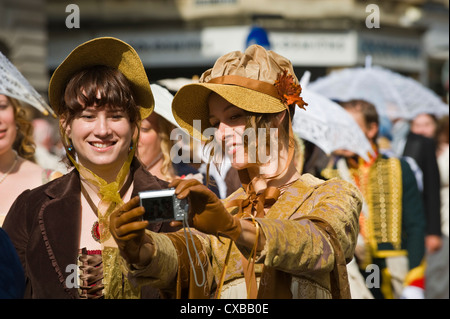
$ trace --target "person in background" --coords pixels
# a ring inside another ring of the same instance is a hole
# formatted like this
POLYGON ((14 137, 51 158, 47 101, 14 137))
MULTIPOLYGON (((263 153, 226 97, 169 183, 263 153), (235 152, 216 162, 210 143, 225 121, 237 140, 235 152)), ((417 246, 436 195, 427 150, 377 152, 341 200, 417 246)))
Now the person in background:
MULTIPOLYGON (((385 299, 400 298, 403 288, 404 281, 409 271, 420 266, 424 256, 424 241, 425 219, 421 197, 414 174, 406 161, 393 157, 389 158, 380 153, 376 142, 379 128, 378 113, 373 105, 363 100, 353 100, 339 103, 357 122, 371 143, 376 155, 367 162, 357 155, 345 150, 334 152, 335 159, 321 174, 329 179, 335 177, 349 181, 359 188, 363 196, 364 202, 362 212, 360 216, 360 231, 358 243, 355 252, 355 259, 365 280, 372 273, 367 271, 367 265, 377 265, 381 275, 381 284, 369 288, 375 299, 385 299)), ((355 290, 354 295, 359 295, 355 290)))
POLYGON ((422 113, 417 115, 411 120, 410 127, 410 131, 415 134, 421 135, 430 138, 435 139, 437 143, 437 132, 439 120, 435 115, 427 113, 422 113))
POLYGON ((33 138, 33 128, 30 121, 32 108, 36 108, 46 116, 51 112, 51 108, 18 70, 1 51, 0 54, 0 73, 1 77, 0 84, 0 192, 1 196, 0 205, 0 227, 11 205, 18 195, 25 190, 39 186, 48 181, 61 175, 58 171, 43 168, 36 164, 35 153, 35 144, 33 138))
POLYGON ((311 299, 350 298, 345 263, 352 258, 358 232, 358 217, 361 207, 360 192, 349 183, 341 180, 323 181, 309 174, 300 175, 294 163, 294 139, 291 121, 297 105, 304 108, 306 104, 300 96, 301 88, 289 60, 258 45, 252 45, 243 52, 235 51, 220 57, 212 68, 203 73, 198 83, 187 85, 180 89, 174 98, 172 110, 180 126, 187 129, 191 136, 200 135, 214 153, 209 153, 212 164, 220 164, 225 151, 230 158, 232 166, 237 169, 243 186, 223 201, 198 181, 176 179, 169 186, 175 187, 178 199, 188 199, 189 211, 184 222, 195 228, 186 243, 183 231, 167 234, 145 231, 146 222, 134 222, 144 211, 137 196, 117 209, 111 216, 110 228, 124 259, 128 278, 137 284, 157 287, 169 295, 178 298, 259 298, 288 298, 311 299), (243 138, 246 128, 255 134, 253 138, 243 138), (200 120, 201 127, 195 128, 194 120, 200 120))
POLYGON ((63 174, 67 173, 68 166, 63 162, 63 158, 56 154, 55 153, 55 149, 57 146, 59 138, 59 133, 54 124, 48 118, 39 118, 32 119, 33 131, 33 136, 36 146, 35 155, 36 161, 41 167, 58 171, 63 174))
POLYGON ((442 244, 441 235, 440 194, 440 183, 439 170, 436 157, 436 144, 433 139, 411 132, 410 121, 404 119, 394 119, 392 127, 392 150, 397 157, 410 158, 418 165, 421 181, 420 185, 422 188, 421 193, 425 211, 426 221, 426 233, 425 244, 427 252, 434 252, 440 249, 442 244))
POLYGON ((141 123, 137 154, 139 159, 147 170, 153 175, 159 178, 171 182, 177 175, 170 155, 170 152, 175 143, 171 138, 171 132, 176 128, 174 119, 170 111, 170 107, 173 97, 169 92, 159 85, 153 84, 151 86, 153 95, 155 100, 155 109, 147 118, 143 119, 141 123))
POLYGON ((1 227, 9 209, 16 197, 25 190, 39 186, 48 181, 61 175, 58 171, 43 168, 36 164, 35 155, 35 144, 33 138, 33 128, 30 121, 32 106, 47 116, 51 109, 38 93, 1 51, 0 53, 0 73, 1 77, 0 84, 0 192, 1 196, 0 205, 0 225, 1 227))
POLYGON ((425 276, 425 298, 430 299, 449 299, 449 237, 449 117, 445 116, 438 118, 431 114, 423 113, 416 116, 411 123, 411 131, 416 134, 431 138, 435 140, 437 145, 436 154, 440 175, 441 187, 440 191, 441 207, 441 220, 442 242, 442 247, 435 251, 430 251, 427 257, 427 262, 425 276))
MULTIPOLYGON (((77 46, 55 70, 49 84, 49 102, 59 119, 61 137, 69 161, 74 168, 66 174, 42 186, 23 192, 13 204, 4 222, 4 227, 17 251, 25 272, 26 283, 25 298, 83 299, 112 298, 159 298, 159 292, 154 289, 139 289, 131 285, 121 272, 117 247, 109 231, 109 216, 115 208, 143 191, 167 188, 168 183, 150 174, 140 163, 135 154, 141 119, 149 116, 153 110, 154 100, 145 70, 136 51, 126 43, 116 38, 105 37, 93 39, 77 46)), ((167 223, 155 223, 148 226, 155 232, 176 230, 167 223)))
POLYGON ((0 193, 2 194, 0 202, 0 226, 2 225, 8 211, 14 201, 23 191, 37 187, 59 176, 59 172, 52 170, 45 169, 35 163, 34 153, 35 151, 35 145, 33 141, 33 130, 31 122, 27 118, 26 110, 17 99, 12 98, 6 95, 0 94, 0 193))

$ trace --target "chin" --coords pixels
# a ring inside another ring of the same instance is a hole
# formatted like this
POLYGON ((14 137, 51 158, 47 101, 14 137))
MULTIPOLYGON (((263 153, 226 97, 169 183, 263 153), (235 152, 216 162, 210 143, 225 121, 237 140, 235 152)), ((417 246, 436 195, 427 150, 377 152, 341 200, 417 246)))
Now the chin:
POLYGON ((255 163, 242 162, 238 162, 232 161, 231 164, 232 167, 238 170, 240 170, 245 169, 258 167, 259 166, 255 163))
POLYGON ((107 156, 106 154, 103 156, 93 156, 88 160, 91 166, 96 167, 100 169, 107 167, 111 167, 120 166, 126 161, 127 157, 108 154, 107 156))

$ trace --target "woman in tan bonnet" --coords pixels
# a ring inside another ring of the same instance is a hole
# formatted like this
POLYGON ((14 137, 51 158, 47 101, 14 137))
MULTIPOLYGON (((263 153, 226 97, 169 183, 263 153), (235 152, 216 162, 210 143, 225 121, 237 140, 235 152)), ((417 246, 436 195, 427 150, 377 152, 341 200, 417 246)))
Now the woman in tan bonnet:
POLYGON ((307 112, 307 105, 300 96, 301 88, 288 59, 254 44, 244 52, 232 52, 218 59, 213 68, 205 72, 198 83, 186 85, 175 96, 172 109, 176 121, 195 138, 200 138, 210 143, 211 159, 217 164, 220 160, 223 150, 230 158, 233 166, 239 171, 242 187, 222 202, 208 188, 193 180, 175 180, 169 186, 176 188, 177 197, 189 201, 189 216, 183 225, 192 227, 193 237, 188 237, 188 228, 172 234, 155 233, 145 230, 148 222, 137 220, 144 212, 136 196, 112 214, 110 228, 125 261, 129 279, 136 284, 153 286, 161 289, 170 298, 350 298, 345 264, 352 259, 358 232, 358 219, 361 206, 360 194, 354 187, 343 181, 336 180, 324 181, 308 175, 300 175, 295 168, 293 157, 294 143, 291 122, 296 104, 307 112))

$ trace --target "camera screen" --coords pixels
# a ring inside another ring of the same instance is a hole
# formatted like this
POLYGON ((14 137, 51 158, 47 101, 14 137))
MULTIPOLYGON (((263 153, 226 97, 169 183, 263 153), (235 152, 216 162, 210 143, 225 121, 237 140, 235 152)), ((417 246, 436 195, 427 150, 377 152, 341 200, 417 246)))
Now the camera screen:
POLYGON ((166 189, 162 190, 154 190, 141 192, 139 193, 140 199, 140 204, 145 208, 144 220, 148 220, 150 222, 159 222, 163 221, 174 220, 174 189, 166 189))
POLYGON ((145 209, 144 220, 153 221, 157 221, 172 220, 174 219, 173 206, 173 199, 171 195, 166 197, 150 198, 141 198, 141 204, 145 209))

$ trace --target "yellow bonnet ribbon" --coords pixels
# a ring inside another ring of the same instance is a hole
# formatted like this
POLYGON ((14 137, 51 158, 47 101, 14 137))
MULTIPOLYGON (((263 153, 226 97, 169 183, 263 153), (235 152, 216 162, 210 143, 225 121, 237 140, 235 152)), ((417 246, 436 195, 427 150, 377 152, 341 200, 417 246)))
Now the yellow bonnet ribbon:
POLYGON ((98 193, 101 200, 98 206, 97 213, 99 223, 100 241, 102 245, 103 280, 104 288, 104 294, 105 298, 117 298, 121 299, 126 298, 139 298, 140 294, 139 290, 134 289, 123 275, 119 266, 119 253, 117 248, 113 247, 106 247, 105 243, 111 236, 109 229, 109 218, 114 209, 124 203, 120 194, 120 190, 125 183, 130 170, 131 163, 134 157, 136 141, 134 141, 132 149, 129 154, 127 159, 120 170, 114 182, 108 183, 90 170, 76 162, 72 156, 67 152, 69 158, 82 177, 90 184, 98 189, 98 193))

